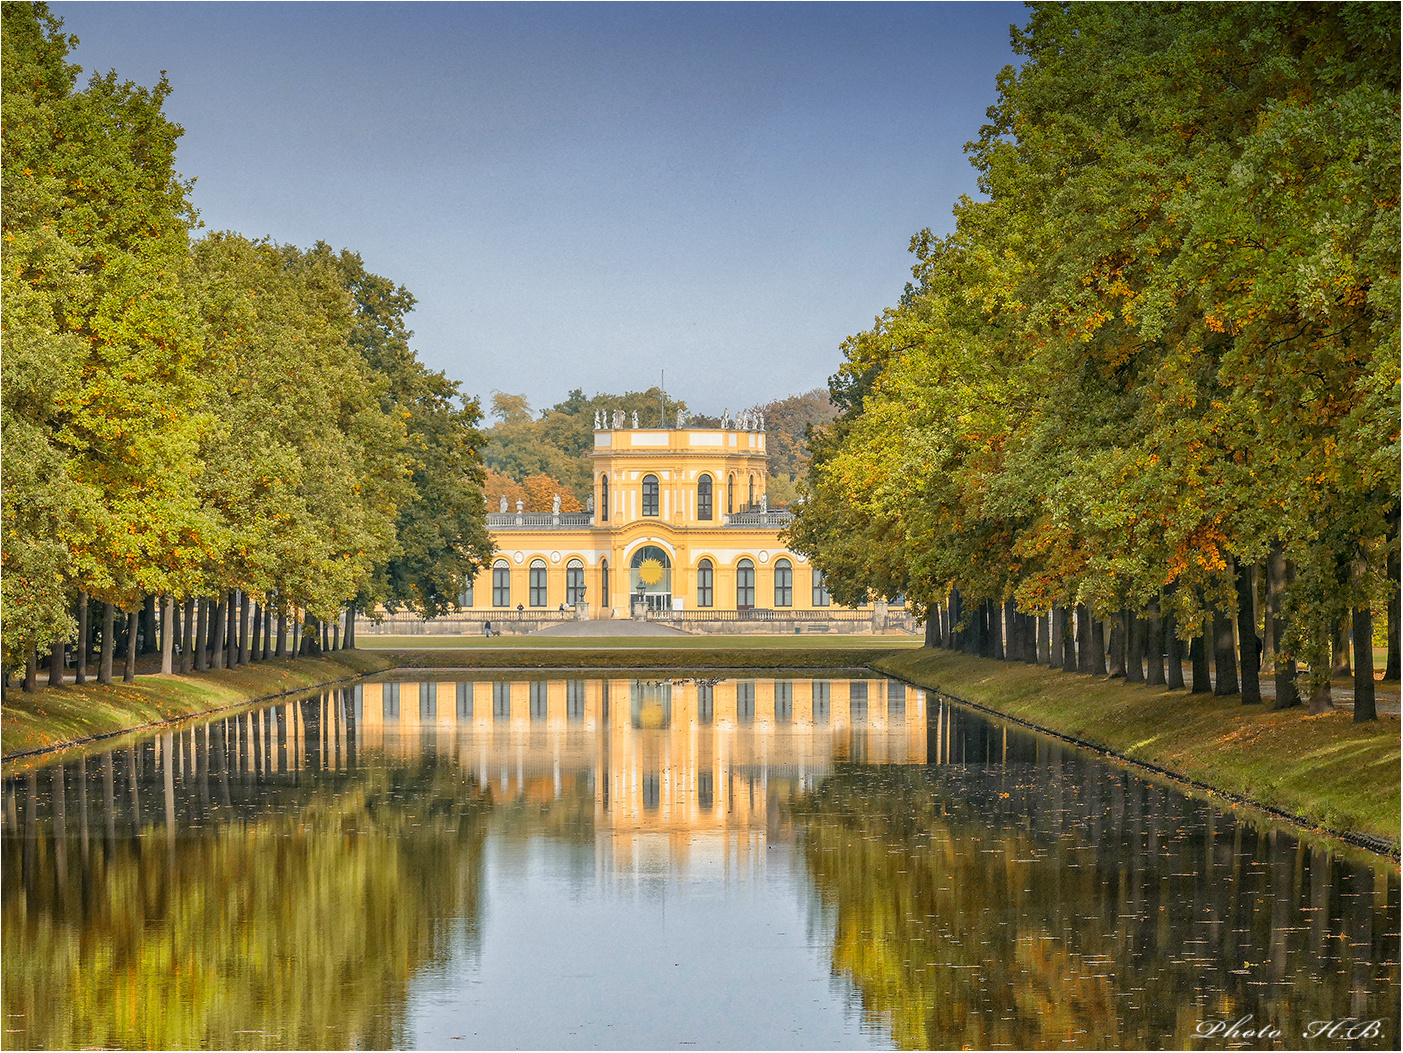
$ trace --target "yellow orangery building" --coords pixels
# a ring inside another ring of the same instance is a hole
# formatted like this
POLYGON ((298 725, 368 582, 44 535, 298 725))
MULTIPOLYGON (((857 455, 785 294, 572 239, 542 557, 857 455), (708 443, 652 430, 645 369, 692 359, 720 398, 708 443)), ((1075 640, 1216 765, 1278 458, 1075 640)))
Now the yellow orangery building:
POLYGON ((497 548, 493 559, 460 598, 460 606, 487 621, 493 612, 567 612, 578 618, 624 618, 636 616, 691 622, 691 613, 754 617, 763 612, 828 612, 829 599, 821 573, 785 546, 778 535, 791 515, 766 508, 766 435, 758 418, 744 417, 739 428, 597 428, 594 433, 594 491, 584 513, 527 513, 502 506, 488 514, 488 526, 497 548))

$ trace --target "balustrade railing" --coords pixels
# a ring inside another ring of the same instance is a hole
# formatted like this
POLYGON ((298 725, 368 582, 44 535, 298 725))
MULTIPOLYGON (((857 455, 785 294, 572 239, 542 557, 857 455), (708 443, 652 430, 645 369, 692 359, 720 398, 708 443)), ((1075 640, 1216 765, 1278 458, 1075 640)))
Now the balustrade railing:
POLYGON ((486 515, 488 529, 509 529, 514 528, 527 529, 575 529, 592 527, 594 523, 594 514, 589 512, 537 513, 491 512, 486 515))

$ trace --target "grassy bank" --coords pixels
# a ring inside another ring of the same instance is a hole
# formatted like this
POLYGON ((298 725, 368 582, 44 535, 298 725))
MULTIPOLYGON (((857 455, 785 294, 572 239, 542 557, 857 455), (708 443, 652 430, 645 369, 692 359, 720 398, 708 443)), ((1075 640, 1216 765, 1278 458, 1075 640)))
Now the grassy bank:
POLYGON ((90 681, 83 686, 42 687, 32 695, 13 688, 5 694, 0 734, 5 758, 40 749, 222 709, 266 697, 297 691, 387 668, 391 664, 382 654, 358 651, 343 651, 319 658, 274 660, 245 667, 187 676, 139 675, 131 685, 118 681, 106 686, 90 681))
POLYGON ((989 660, 943 651, 920 650, 889 655, 874 661, 874 667, 904 679, 1206 785, 1300 817, 1329 831, 1364 834, 1388 841, 1397 850, 1400 828, 1400 725, 1397 716, 1357 725, 1342 711, 1307 718, 1302 708, 1271 713, 1262 706, 1243 706, 1238 696, 1220 697, 1127 684, 1122 681, 989 660))

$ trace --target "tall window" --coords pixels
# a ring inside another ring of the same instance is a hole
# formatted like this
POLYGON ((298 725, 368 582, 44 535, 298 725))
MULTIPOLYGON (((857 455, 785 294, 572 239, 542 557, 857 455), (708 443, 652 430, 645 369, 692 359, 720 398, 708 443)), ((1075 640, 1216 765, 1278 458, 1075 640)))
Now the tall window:
POLYGON ((464 580, 464 584, 460 590, 457 599, 457 606, 464 608, 471 608, 474 604, 474 578, 468 575, 464 580))
POLYGON ((753 475, 749 479, 748 509, 753 509, 755 504, 755 479, 753 475))
POLYGON ((697 494, 697 518, 701 521, 711 521, 713 517, 713 486, 710 475, 703 474, 698 481, 697 494))
POLYGON ((785 723, 792 721, 793 709, 793 686, 791 681, 774 681, 774 714, 776 723, 785 723))
POLYGON ((754 722, 755 712, 755 681, 737 681, 736 687, 737 719, 739 723, 748 724, 754 722))
POLYGON ((659 516, 659 484, 656 476, 651 474, 644 476, 642 483, 642 516, 659 516))
POLYGON ((529 717, 532 722, 545 720, 547 716, 547 683, 543 681, 532 681, 529 687, 529 717))
POLYGON ((738 608, 753 608, 755 599, 755 573, 753 561, 746 559, 742 559, 737 566, 736 587, 736 602, 738 608))
POLYGON ((713 604, 713 592, 714 570, 712 562, 708 559, 702 559, 698 565, 697 586, 697 604, 699 608, 711 608, 713 604))
POLYGON ((585 706, 585 681, 576 679, 566 681, 566 706, 567 720, 571 722, 577 722, 584 720, 585 706))
POLYGON ((609 571, 609 567, 607 559, 601 561, 600 565, 601 585, 601 598, 600 602, 603 607, 608 607, 610 603, 609 571))
POLYGON ((607 522, 609 519, 609 486, 607 473, 600 477, 601 492, 600 511, 600 522, 607 522))
POLYGON ((786 558, 780 558, 775 562, 774 571, 774 607, 791 607, 793 603, 793 574, 791 562, 786 558))
POLYGON ((566 576, 566 602, 570 607, 585 600, 586 591, 583 562, 575 558, 567 563, 566 576))
POLYGON ((815 567, 813 571, 812 594, 812 607, 825 607, 830 605, 831 601, 826 585, 826 577, 824 572, 815 567))
POLYGON ((529 570, 529 590, 528 599, 530 607, 545 607, 547 603, 547 571, 545 561, 537 559, 532 561, 529 570))
POLYGON ((734 510, 734 504, 733 500, 734 494, 734 475, 729 475, 727 479, 726 496, 726 507, 728 515, 733 514, 734 510))
POLYGON ((508 563, 504 560, 499 560, 494 563, 492 574, 493 607, 506 608, 510 606, 510 569, 508 563))

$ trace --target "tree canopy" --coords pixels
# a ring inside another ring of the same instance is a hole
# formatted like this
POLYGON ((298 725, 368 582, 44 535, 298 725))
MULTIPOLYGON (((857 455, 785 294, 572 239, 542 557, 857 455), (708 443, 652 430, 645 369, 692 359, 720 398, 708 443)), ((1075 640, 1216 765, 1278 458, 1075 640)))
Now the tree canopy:
POLYGON ((1002 72, 988 124, 968 147, 984 198, 961 200, 950 237, 913 237, 914 281, 871 329, 848 339, 830 391, 843 414, 816 439, 812 472, 791 540, 826 572, 835 600, 902 592, 919 605, 939 604, 953 587, 972 599, 1013 599, 1026 612, 1081 602, 1100 612, 1172 604, 1187 632, 1206 607, 1232 607, 1234 565, 1259 563, 1277 545, 1296 570, 1287 594, 1291 648, 1318 669, 1329 664, 1326 633, 1347 608, 1383 596, 1387 548, 1396 543, 1399 500, 1399 132, 1398 11, 1395 5, 1033 4, 1028 25, 1012 32, 1023 65, 1002 72))

